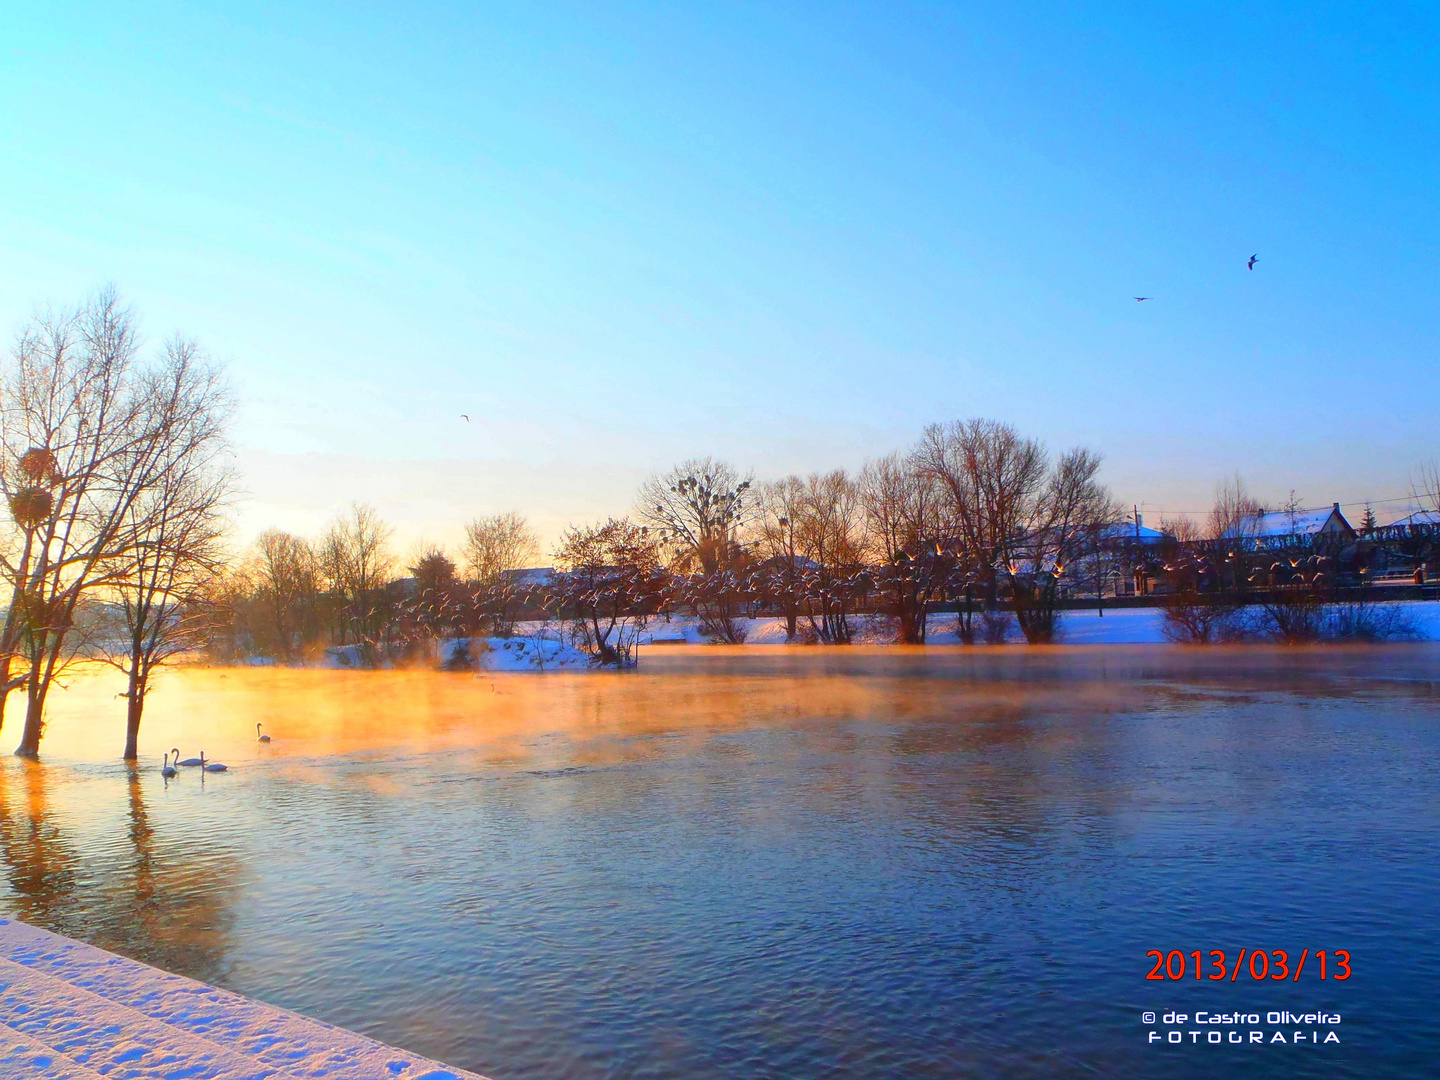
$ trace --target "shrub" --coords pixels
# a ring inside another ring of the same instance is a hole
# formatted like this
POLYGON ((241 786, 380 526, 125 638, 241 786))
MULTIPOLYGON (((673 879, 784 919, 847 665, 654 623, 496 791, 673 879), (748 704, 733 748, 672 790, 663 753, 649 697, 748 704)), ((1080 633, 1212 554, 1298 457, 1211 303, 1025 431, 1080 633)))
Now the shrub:
POLYGON ((1192 589, 1178 592, 1167 597, 1165 602, 1162 634, 1171 642, 1186 644, 1208 644, 1238 640, 1245 636, 1245 627, 1240 608, 1233 600, 1222 595, 1200 593, 1192 589))
POLYGON ((1402 605, 1394 603, 1376 603, 1361 599, 1356 601, 1334 604, 1326 616, 1325 635, 1328 640, 1371 642, 1418 639, 1421 635, 1407 611, 1402 605))
POLYGON ((999 609, 986 609, 981 616, 981 633, 983 641, 987 644, 996 645, 1006 643, 1015 620, 1011 612, 999 609))

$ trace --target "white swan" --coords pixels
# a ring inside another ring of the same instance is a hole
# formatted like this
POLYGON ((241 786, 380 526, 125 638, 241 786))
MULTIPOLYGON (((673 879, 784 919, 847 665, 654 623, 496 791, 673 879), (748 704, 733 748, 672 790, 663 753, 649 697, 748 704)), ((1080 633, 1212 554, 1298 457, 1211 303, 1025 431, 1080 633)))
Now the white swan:
POLYGON ((169 754, 167 751, 162 769, 162 776, 168 778, 176 776, 178 771, 175 767, 169 764, 169 754))
POLYGON ((224 764, 216 762, 205 762, 203 749, 200 757, 201 769, 205 772, 222 772, 227 771, 228 767, 224 764))
POLYGON ((198 766, 202 764, 203 752, 202 753, 202 758, 189 758, 182 760, 179 759, 179 753, 177 748, 172 748, 172 752, 175 757, 175 763, 180 766, 187 767, 198 766))
POLYGON ((257 722, 256 726, 257 730, 257 741, 267 743, 271 741, 271 737, 269 735, 261 733, 261 724, 257 722))

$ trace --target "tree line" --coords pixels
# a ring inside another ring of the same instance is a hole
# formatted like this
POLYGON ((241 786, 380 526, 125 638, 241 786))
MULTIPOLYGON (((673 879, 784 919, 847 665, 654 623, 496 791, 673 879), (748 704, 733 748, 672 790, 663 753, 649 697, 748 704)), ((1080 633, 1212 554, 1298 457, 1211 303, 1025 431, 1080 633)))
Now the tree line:
POLYGON ((1083 447, 1056 456, 1003 422, 972 420, 930 426, 915 446, 871 462, 856 473, 836 469, 761 483, 723 460, 692 458, 646 480, 630 515, 566 529, 552 553, 555 573, 542 577, 515 572, 540 554, 534 533, 517 513, 471 521, 458 563, 437 547, 426 548, 408 563, 409 578, 392 580, 399 565, 384 551, 389 532, 369 507, 355 506, 316 542, 276 531, 264 533, 230 582, 231 648, 294 661, 329 645, 354 645, 365 663, 398 658, 435 639, 511 634, 518 619, 554 621, 601 665, 623 666, 631 662, 639 628, 660 613, 694 615, 707 635, 718 642, 743 643, 747 616, 782 616, 789 639, 845 644, 853 640, 861 610, 893 618, 897 640, 918 645, 927 639, 927 613, 937 601, 960 601, 960 640, 971 641, 1002 597, 1029 642, 1051 641, 1066 570, 1093 548, 1097 532, 1118 520, 1118 507, 1098 479, 1099 457, 1083 447))

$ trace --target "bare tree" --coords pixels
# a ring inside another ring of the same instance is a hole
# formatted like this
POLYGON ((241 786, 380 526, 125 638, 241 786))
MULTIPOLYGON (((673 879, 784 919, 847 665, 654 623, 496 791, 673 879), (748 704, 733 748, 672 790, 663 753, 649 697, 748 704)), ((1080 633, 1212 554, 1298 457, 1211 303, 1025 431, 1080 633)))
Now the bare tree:
POLYGON ((1162 534, 1182 543, 1188 543, 1203 539, 1204 529, 1190 516, 1183 514, 1174 518, 1161 518, 1160 529, 1162 534))
POLYGON ((1238 472, 1231 477, 1217 483, 1215 501, 1207 523, 1207 531, 1210 539, 1229 539, 1253 535, 1257 524, 1257 518, 1264 513, 1262 506, 1251 496, 1243 479, 1238 472))
POLYGON ((513 633, 515 620, 525 598, 511 571, 526 567, 533 562, 539 551, 538 539, 525 518, 514 511, 476 519, 466 526, 466 558, 474 585, 472 599, 478 610, 487 616, 495 634, 507 638, 513 633))
POLYGON ((945 525, 943 493, 935 477, 907 457, 894 453, 866 464, 858 482, 866 521, 867 545, 877 578, 876 583, 899 627, 899 640, 905 644, 922 644, 926 641, 928 603, 943 593, 955 574, 955 558, 945 550, 945 525))
POLYGON ((1440 515, 1440 459, 1433 458, 1421 463, 1411 477, 1410 483, 1411 497, 1418 509, 1434 514, 1440 515))
POLYGON ((5 375, 0 410, 0 485, 16 526, 2 567, 12 589, 12 600, 0 641, 1 694, 22 685, 27 689, 26 722, 17 754, 38 755, 47 691, 74 654, 76 618, 90 592, 114 586, 118 558, 139 539, 134 530, 134 506, 165 472, 178 444, 191 436, 185 410, 191 399, 184 395, 156 395, 157 382, 136 365, 137 342, 133 314, 107 289, 75 312, 37 317, 22 333, 5 375))
POLYGON ((1024 534, 1031 505, 1045 482, 1047 457, 1039 441, 1021 438, 1013 427, 995 421, 974 419, 927 427, 914 453, 918 465, 938 480, 948 497, 948 514, 955 530, 954 542, 981 573, 987 600, 992 606, 997 597, 998 575, 1010 547, 1024 534))
POLYGON ((786 620, 787 639, 793 640, 797 637, 799 619, 803 609, 804 571, 809 562, 801 554, 796 531, 801 515, 801 506, 805 493, 805 484, 799 477, 789 476, 762 486, 757 500, 758 512, 750 523, 749 539, 758 561, 754 572, 754 589, 765 602, 777 606, 786 620))
POLYGON ((647 530, 625 519, 610 519, 601 525, 567 529, 555 554, 561 574, 556 585, 558 609, 574 618, 576 640, 600 666, 632 667, 638 634, 657 609, 666 584, 657 543, 647 530))
POLYGON ((326 576, 340 603, 338 635, 341 644, 357 643, 367 652, 367 662, 378 661, 378 650, 390 616, 386 586, 395 563, 388 544, 393 531, 368 504, 356 503, 330 525, 321 543, 320 560, 326 576))
POLYGON ((253 595, 264 611, 262 641, 271 641, 283 662, 294 662, 306 642, 320 635, 321 570, 318 556, 311 544, 303 538, 280 530, 271 529, 264 532, 255 540, 248 566, 248 576, 253 584, 253 595))
POLYGON ((466 525, 465 557, 471 577, 482 584, 491 585, 499 581, 503 571, 525 567, 534 560, 539 551, 538 539, 526 519, 522 515, 512 512, 477 518, 466 525))
POLYGON ((707 457, 686 460, 662 475, 653 475, 644 482, 637 496, 636 515, 639 520, 657 529, 660 541, 671 549, 674 570, 680 571, 697 570, 706 575, 729 565, 736 551, 736 534, 748 521, 753 510, 752 477, 742 476, 730 464, 707 457))
POLYGON ((107 574, 123 623, 123 648, 108 641, 100 656, 127 675, 127 723, 124 759, 135 761, 144 705, 155 670, 172 658, 203 646, 215 623, 209 593, 224 565, 225 512, 234 479, 227 461, 224 430, 231 411, 231 397, 218 372, 204 364, 192 342, 171 342, 163 367, 146 376, 144 392, 154 408, 169 416, 174 432, 154 479, 128 507, 122 531, 126 541, 108 561, 107 574))
POLYGON ((961 545, 992 582, 989 589, 992 600, 1002 577, 1008 588, 1022 632, 1031 644, 1049 642, 1054 636, 1061 581, 1066 566, 1094 550, 1101 530, 1118 519, 1118 510, 1107 489, 1097 482, 1100 458, 1082 447, 1068 451, 1052 464, 1040 441, 1022 438, 1011 425, 977 419, 928 427, 914 453, 918 465, 937 479, 948 497, 948 509, 961 545))
POLYGON ((707 458, 689 459, 662 475, 652 475, 641 487, 636 500, 636 517, 653 527, 677 577, 676 599, 693 610, 707 635, 731 645, 743 642, 745 635, 739 620, 748 590, 748 556, 739 541, 739 533, 754 511, 753 479, 742 476, 728 463, 707 458))
POLYGON ((842 469, 823 474, 814 473, 805 479, 797 507, 796 538, 801 555, 806 559, 804 597, 806 618, 817 639, 826 643, 849 644, 854 634, 848 617, 853 607, 863 555, 863 512, 858 484, 842 469))

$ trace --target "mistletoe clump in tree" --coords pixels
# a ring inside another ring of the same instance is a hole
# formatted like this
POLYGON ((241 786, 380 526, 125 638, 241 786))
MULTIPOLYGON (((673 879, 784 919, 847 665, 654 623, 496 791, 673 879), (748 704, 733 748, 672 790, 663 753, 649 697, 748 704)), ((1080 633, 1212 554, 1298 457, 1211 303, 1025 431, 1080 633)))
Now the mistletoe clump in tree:
POLYGON ((756 503, 751 476, 742 476, 728 463, 707 458, 686 460, 663 475, 653 475, 642 485, 637 500, 636 517, 653 529, 676 580, 676 599, 695 612, 708 636, 736 645, 745 639, 739 619, 749 595, 750 555, 739 541, 740 531, 751 519, 756 503))

